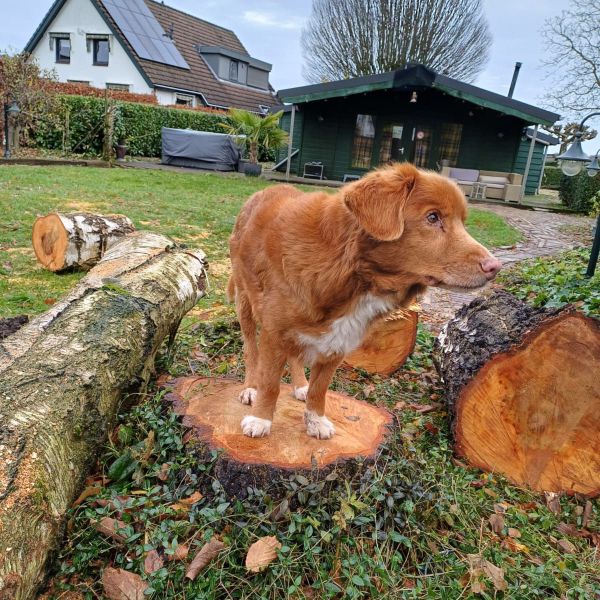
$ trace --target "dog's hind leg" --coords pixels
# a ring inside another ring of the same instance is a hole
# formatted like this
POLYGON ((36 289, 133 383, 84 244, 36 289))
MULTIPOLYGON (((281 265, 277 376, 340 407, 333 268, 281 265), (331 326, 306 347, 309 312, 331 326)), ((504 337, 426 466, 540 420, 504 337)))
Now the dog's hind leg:
POLYGON ((242 420, 241 425, 244 434, 250 437, 263 437, 269 435, 276 405, 280 390, 281 379, 286 361, 286 353, 280 345, 280 336, 269 333, 262 329, 259 350, 259 380, 256 399, 252 404, 252 412, 242 420))
POLYGON ((303 361, 296 356, 288 356, 288 360, 294 393, 295 398, 302 401, 306 401, 308 390, 308 382, 306 378, 303 361))
POLYGON ((243 404, 252 404, 256 398, 258 381, 258 356, 257 333, 257 325, 253 315, 251 305, 247 296, 244 292, 238 289, 235 297, 236 303, 236 309, 243 338, 245 373, 244 388, 239 396, 240 400, 243 404))
POLYGON ((328 362, 320 362, 313 365, 311 369, 311 374, 304 417, 308 435, 320 439, 330 439, 335 433, 335 429, 332 423, 325 415, 326 394, 336 369, 341 361, 341 359, 335 359, 328 362))

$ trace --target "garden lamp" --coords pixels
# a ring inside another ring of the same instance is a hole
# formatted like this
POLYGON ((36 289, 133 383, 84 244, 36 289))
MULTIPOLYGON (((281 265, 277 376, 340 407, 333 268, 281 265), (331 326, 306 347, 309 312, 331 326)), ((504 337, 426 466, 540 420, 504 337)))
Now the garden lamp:
POLYGON ((4 108, 4 114, 5 136, 5 147, 4 158, 9 159, 11 155, 9 145, 9 119, 10 115, 16 115, 20 113, 20 109, 16 101, 14 100, 10 103, 5 101, 4 108))
POLYGON ((600 164, 598 160, 598 156, 600 152, 600 148, 593 158, 591 162, 587 166, 587 172, 588 176, 593 177, 600 171, 600 164))

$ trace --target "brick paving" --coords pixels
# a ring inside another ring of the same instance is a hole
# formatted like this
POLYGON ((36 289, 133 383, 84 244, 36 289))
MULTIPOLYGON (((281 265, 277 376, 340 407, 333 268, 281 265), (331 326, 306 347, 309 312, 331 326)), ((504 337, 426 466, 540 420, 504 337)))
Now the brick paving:
MULTIPOLYGON (((591 230, 593 219, 586 217, 540 210, 526 210, 509 206, 493 204, 484 206, 478 205, 478 209, 491 211, 502 217, 512 226, 521 232, 523 239, 513 247, 493 249, 494 255, 501 260, 505 268, 520 261, 541 256, 553 255, 561 251, 584 245, 591 245, 591 230)), ((453 317, 458 309, 480 295, 489 293, 491 286, 468 293, 464 292, 459 293, 431 287, 421 302, 422 311, 421 319, 431 331, 437 333, 443 324, 453 317)))

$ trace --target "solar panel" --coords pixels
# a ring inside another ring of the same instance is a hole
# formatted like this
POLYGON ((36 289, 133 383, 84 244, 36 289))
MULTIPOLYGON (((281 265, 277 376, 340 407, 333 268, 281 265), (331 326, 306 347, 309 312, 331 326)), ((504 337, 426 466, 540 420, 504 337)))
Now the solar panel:
POLYGON ((104 6, 135 51, 140 58, 186 69, 190 68, 172 40, 168 37, 158 21, 143 0, 101 0, 104 6))

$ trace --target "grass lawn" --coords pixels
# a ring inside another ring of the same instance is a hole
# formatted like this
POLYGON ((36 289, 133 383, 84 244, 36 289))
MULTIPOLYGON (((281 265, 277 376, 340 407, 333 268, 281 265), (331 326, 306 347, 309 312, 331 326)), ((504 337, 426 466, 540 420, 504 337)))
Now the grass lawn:
MULTIPOLYGON (((470 469, 453 457, 451 435, 442 395, 431 363, 432 337, 421 328, 416 352, 392 378, 373 376, 354 370, 338 370, 334 388, 390 409, 399 424, 375 465, 349 480, 330 479, 313 485, 294 475, 276 484, 285 491, 286 504, 274 500, 269 490, 255 489, 245 501, 226 499, 210 462, 199 462, 179 420, 166 408, 161 392, 153 389, 129 412, 123 413, 100 458, 94 480, 101 490, 71 510, 66 543, 57 562, 49 598, 66 598, 65 590, 76 590, 84 599, 102 598, 101 573, 108 564, 142 575, 149 584, 152 598, 169 599, 388 598, 427 599, 491 598, 532 599, 562 598, 590 600, 600 593, 600 563, 597 550, 584 538, 561 533, 560 523, 581 527, 587 499, 564 496, 553 513, 546 505, 544 497, 516 487, 499 476, 470 469), (191 557, 215 534, 227 545, 225 550, 194 582, 184 579, 188 560, 166 560, 186 547, 191 557), (244 558, 249 545, 262 536, 276 536, 282 545, 277 560, 257 576, 244 570, 244 558), (105 515, 124 521, 122 543, 104 537, 92 525, 105 515), (156 550, 163 565, 150 575, 143 572, 146 553, 156 550), (474 566, 480 558, 502 569, 503 573, 474 566), (194 503, 184 501, 200 490, 194 503)), ((213 291, 183 322, 173 347, 162 353, 158 369, 171 376, 186 374, 243 376, 240 336, 231 308, 222 304, 222 292, 227 276, 227 237, 242 200, 268 182, 242 178, 140 171, 12 167, 0 169, 0 316, 44 311, 46 305, 73 285, 80 274, 54 275, 36 267, 28 238, 35 215, 55 209, 126 213, 139 228, 147 227, 206 250, 211 266, 213 291)), ((468 227, 474 236, 490 246, 513 244, 518 234, 494 215, 472 209, 468 227)), ((587 528, 596 532, 600 524, 598 503, 594 500, 587 528)))

